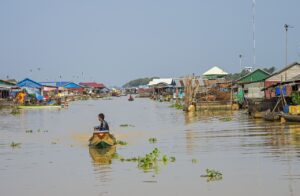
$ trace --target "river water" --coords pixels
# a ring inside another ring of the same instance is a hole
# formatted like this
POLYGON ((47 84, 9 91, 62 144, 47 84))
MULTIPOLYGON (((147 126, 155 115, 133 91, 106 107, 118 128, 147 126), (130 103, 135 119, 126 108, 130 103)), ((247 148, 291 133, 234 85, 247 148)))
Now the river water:
POLYGON ((248 196, 270 195, 275 196, 292 195, 300 195, 300 124, 285 124, 273 123, 250 119, 244 111, 228 112, 207 112, 188 114, 169 107, 169 103, 161 103, 146 99, 137 99, 132 102, 128 102, 126 97, 109 100, 94 100, 71 102, 68 109, 53 109, 23 110, 17 115, 10 115, 10 110, 0 110, 0 195, 6 196, 15 195, 98 195, 165 195, 222 195, 235 196, 239 195, 248 196), (125 158, 142 156, 151 151, 156 147, 164 154, 176 157, 176 161, 165 164, 159 163, 158 169, 154 171, 145 171, 138 168, 135 162, 123 162, 117 159, 107 160, 106 154, 98 154, 88 148, 88 140, 91 135, 93 126, 98 125, 97 116, 99 112, 104 112, 112 132, 118 139, 128 142, 128 146, 116 146, 116 153, 125 158), (207 168, 220 171, 223 175, 222 180, 210 181, 203 177, 207 168), (155 137, 158 141, 154 144, 147 142, 150 137, 155 137), (19 147, 10 147, 11 142, 21 143, 19 147), (120 127, 121 124, 129 124, 134 126, 120 127))

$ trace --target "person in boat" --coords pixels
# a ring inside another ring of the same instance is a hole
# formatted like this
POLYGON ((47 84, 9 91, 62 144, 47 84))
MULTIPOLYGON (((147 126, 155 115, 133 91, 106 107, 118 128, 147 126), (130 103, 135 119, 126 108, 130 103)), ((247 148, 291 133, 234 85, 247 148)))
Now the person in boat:
POLYGON ((99 122, 100 120, 100 126, 97 126, 93 129, 95 130, 102 131, 109 131, 109 128, 108 123, 103 119, 105 119, 105 115, 102 113, 101 112, 98 116, 99 122))

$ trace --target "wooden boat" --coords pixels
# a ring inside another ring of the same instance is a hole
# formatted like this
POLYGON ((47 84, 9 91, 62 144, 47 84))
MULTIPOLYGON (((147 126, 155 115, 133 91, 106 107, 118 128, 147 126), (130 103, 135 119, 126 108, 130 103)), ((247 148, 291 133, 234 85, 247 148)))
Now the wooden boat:
POLYGON ((17 107, 19 108, 17 109, 44 109, 57 108, 61 108, 61 106, 59 105, 30 105, 26 106, 22 105, 17 107))
POLYGON ((116 138, 111 134, 107 131, 95 131, 89 141, 90 142, 89 145, 90 147, 99 148, 104 148, 112 146, 116 144, 116 138))
POLYGON ((90 147, 89 150, 90 155, 95 163, 102 165, 110 164, 113 157, 116 152, 116 146, 110 146, 112 147, 102 148, 96 148, 90 147))
POLYGON ((261 112, 255 111, 257 112, 251 112, 250 115, 251 117, 256 118, 263 118, 263 117, 265 113, 266 112, 261 112))
POLYGON ((280 113, 276 112, 266 112, 263 117, 265 119, 263 120, 270 121, 279 121, 280 119, 280 113))
POLYGON ((295 115, 283 113, 281 113, 280 116, 282 116, 286 121, 291 122, 300 122, 300 115, 295 115))

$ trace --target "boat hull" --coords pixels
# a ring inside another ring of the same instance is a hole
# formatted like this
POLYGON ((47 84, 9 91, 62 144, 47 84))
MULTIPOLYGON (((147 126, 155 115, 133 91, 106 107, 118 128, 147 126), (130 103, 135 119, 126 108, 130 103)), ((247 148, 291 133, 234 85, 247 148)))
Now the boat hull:
POLYGON ((106 148, 112 146, 116 144, 116 140, 114 136, 111 134, 107 132, 95 132, 97 133, 93 133, 93 135, 90 139, 89 142, 90 140, 89 146, 91 147, 98 148, 102 148, 100 149, 106 148))
POLYGON ((279 121, 280 119, 280 114, 277 112, 266 112, 263 117, 265 119, 263 120, 270 121, 279 121))
POLYGON ((291 122, 300 122, 300 115, 296 115, 286 114, 282 113, 281 115, 286 121, 291 122))
POLYGON ((57 105, 52 105, 48 106, 18 106, 18 109, 46 109, 57 108, 61 108, 61 106, 57 105))

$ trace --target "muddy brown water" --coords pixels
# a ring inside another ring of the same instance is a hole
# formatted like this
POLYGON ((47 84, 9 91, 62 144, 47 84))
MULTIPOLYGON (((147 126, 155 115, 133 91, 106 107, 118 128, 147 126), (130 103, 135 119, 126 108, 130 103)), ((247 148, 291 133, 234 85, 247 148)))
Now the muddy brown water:
POLYGON ((126 97, 122 97, 111 100, 95 100, 72 102, 68 109, 56 109, 22 110, 20 114, 14 116, 9 114, 9 110, 0 110, 0 195, 79 195, 192 195, 226 195, 231 196, 276 195, 300 195, 300 124, 286 124, 272 123, 250 119, 243 111, 233 112, 207 112, 187 114, 169 107, 169 103, 160 103, 145 99, 136 99, 132 102, 128 102, 126 97), (105 113, 112 131, 119 140, 128 141, 128 146, 119 146, 103 155, 89 149, 87 140, 91 134, 93 126, 98 125, 97 116, 99 112, 105 113), (137 163, 129 162, 122 162, 116 159, 109 160, 109 153, 117 153, 125 158, 144 155, 154 149, 156 146, 163 154, 176 157, 176 163, 160 164, 158 170, 146 172, 137 168, 137 163), (223 180, 208 182, 206 178, 201 177, 207 168, 217 170, 223 173, 223 180), (150 137, 156 137, 158 141, 155 145, 147 142, 150 137), (11 148, 11 142, 21 143, 21 147, 11 148), (130 124, 135 126, 120 127, 120 124, 130 124), (193 163, 191 159, 197 159, 198 163, 193 163))

